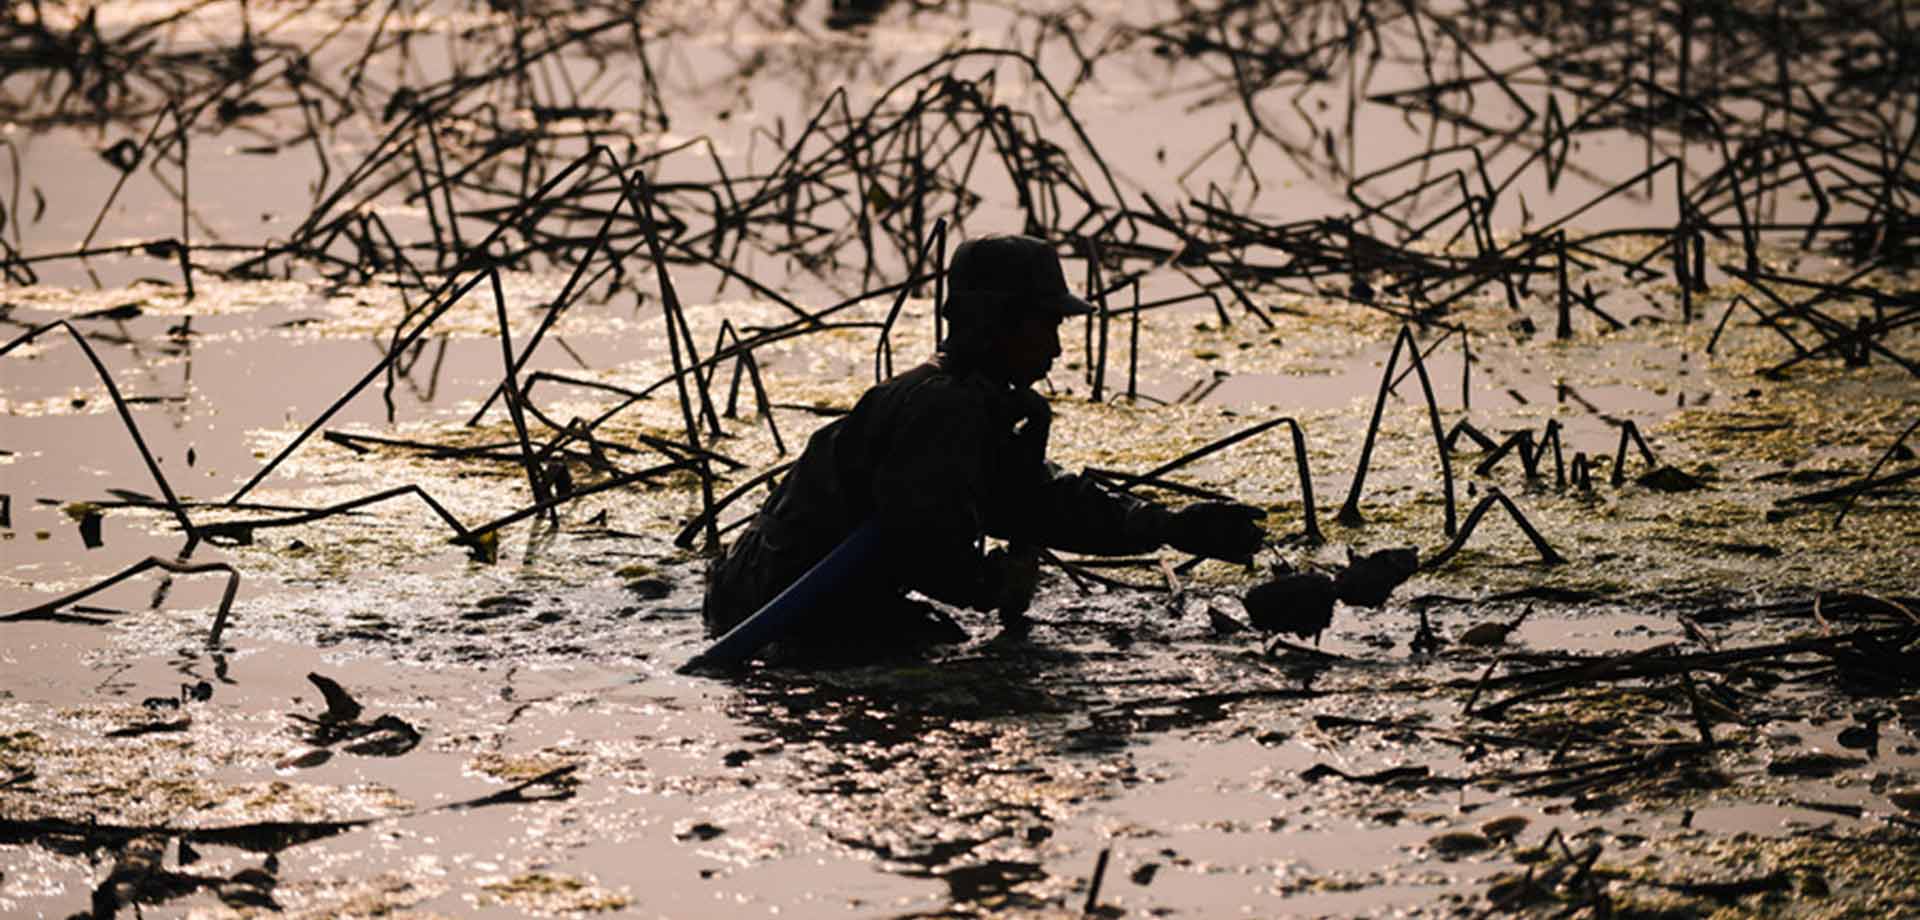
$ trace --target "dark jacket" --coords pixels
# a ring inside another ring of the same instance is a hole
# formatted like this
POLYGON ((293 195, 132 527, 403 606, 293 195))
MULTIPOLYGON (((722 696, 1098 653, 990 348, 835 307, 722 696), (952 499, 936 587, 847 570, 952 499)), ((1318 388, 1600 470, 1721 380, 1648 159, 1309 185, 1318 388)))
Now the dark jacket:
POLYGON ((1074 552, 1111 555, 1145 552, 1158 547, 1167 512, 1156 505, 1111 492, 1086 477, 1066 474, 1044 459, 1051 414, 1044 397, 1027 388, 1007 385, 943 356, 869 389, 850 413, 821 428, 748 527, 713 570, 703 610, 708 631, 718 634, 753 613, 818 562, 864 521, 875 518, 882 530, 885 557, 860 584, 850 586, 829 610, 818 611, 810 627, 883 625, 903 591, 914 590, 951 605, 983 608, 992 604, 994 588, 980 547, 983 535, 1074 552))

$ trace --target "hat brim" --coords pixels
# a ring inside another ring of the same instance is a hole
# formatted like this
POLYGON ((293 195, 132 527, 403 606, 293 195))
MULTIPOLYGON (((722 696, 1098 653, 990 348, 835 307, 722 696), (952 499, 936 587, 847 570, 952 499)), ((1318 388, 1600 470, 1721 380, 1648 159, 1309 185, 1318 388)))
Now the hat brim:
POLYGON ((1041 306, 1061 318, 1091 314, 1095 312, 1095 308, 1085 300, 1070 293, 1062 293, 1044 299, 1041 306))
POLYGON ((1096 313, 1095 307, 1083 299, 1069 292, 1030 298, 990 291, 953 291, 941 307, 941 314, 950 321, 965 321, 978 317, 989 302, 1025 301, 1032 313, 1060 319, 1096 313))

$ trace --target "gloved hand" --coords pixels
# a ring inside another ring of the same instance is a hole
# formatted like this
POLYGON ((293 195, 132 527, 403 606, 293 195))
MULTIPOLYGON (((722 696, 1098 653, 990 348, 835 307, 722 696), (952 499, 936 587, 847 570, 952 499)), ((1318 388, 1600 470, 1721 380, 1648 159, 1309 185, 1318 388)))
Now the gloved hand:
POLYGON ((996 549, 989 552, 984 560, 983 595, 975 607, 982 610, 993 610, 999 613, 1002 620, 1015 619, 1023 616, 1030 605, 1037 588, 1039 572, 1039 558, 1037 552, 1029 548, 1015 547, 1010 549, 996 549))
POLYGON ((1177 550, 1199 556, 1244 563, 1263 545, 1265 534, 1257 522, 1265 516, 1262 510, 1245 504, 1226 502, 1200 502, 1172 513, 1165 527, 1163 542, 1177 550))

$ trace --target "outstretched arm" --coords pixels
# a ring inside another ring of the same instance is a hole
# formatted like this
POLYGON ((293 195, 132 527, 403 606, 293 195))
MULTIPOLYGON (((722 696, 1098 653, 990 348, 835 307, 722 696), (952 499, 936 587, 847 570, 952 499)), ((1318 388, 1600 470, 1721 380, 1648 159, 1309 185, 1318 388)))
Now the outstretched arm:
POLYGON ((1124 555, 1151 551, 1165 545, 1200 556, 1237 561, 1249 560, 1265 538, 1257 522, 1264 516, 1258 508, 1230 502, 1201 502, 1176 511, 1108 489, 1087 476, 1067 473, 1043 459, 1051 414, 1043 398, 1031 393, 1022 407, 1027 420, 1016 440, 1013 479, 988 520, 989 533, 1017 542, 1032 543, 1073 552, 1101 555, 1124 555))

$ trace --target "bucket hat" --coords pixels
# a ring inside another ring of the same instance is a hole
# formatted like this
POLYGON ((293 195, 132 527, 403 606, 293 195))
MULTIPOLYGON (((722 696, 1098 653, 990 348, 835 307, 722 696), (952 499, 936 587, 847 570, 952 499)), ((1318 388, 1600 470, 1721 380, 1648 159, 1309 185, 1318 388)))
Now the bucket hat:
POLYGON ((950 319, 958 318, 956 311, 972 311, 989 302, 1000 307, 987 315, 1003 323, 1024 312, 1041 312, 1059 318, 1089 314, 1094 307, 1069 290, 1058 255, 1049 243, 1031 236, 998 234, 972 238, 956 247, 948 269, 948 303, 945 309, 950 319))

